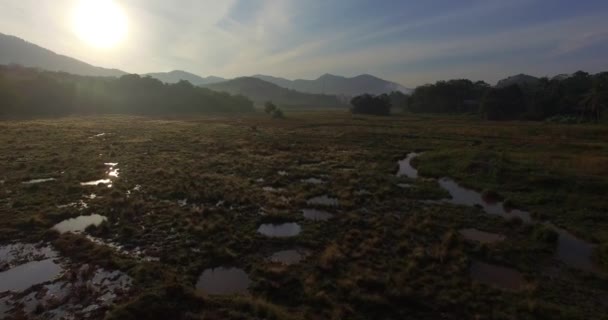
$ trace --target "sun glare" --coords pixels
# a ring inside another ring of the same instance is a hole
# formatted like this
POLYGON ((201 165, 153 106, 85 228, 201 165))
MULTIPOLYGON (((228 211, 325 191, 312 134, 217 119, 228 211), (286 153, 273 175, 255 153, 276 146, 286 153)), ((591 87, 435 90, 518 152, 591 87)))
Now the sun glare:
POLYGON ((128 24, 127 17, 123 9, 112 0, 80 0, 73 13, 74 31, 83 41, 97 48, 111 48, 116 46, 126 37, 128 24))

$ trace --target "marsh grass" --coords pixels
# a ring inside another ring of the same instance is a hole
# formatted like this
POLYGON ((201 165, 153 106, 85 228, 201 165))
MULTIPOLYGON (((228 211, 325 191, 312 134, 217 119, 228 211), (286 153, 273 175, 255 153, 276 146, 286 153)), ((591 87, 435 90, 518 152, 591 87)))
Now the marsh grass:
POLYGON ((608 222, 606 216, 608 182, 604 162, 608 157, 607 128, 602 126, 561 125, 518 122, 490 123, 463 117, 412 116, 372 117, 347 115, 341 111, 291 111, 288 118, 278 121, 256 114, 236 117, 164 118, 113 116, 0 122, 0 201, 0 241, 48 241, 71 260, 121 270, 134 278, 134 294, 107 314, 109 319, 371 319, 433 319, 441 315, 451 319, 486 318, 600 318, 608 314, 608 306, 600 299, 608 294, 605 278, 570 270, 554 261, 555 239, 550 231, 485 214, 478 209, 422 202, 449 196, 432 177, 450 176, 462 184, 529 211, 583 237, 601 244, 596 257, 607 264, 608 222), (246 271, 252 280, 249 296, 203 297, 193 289, 201 270, 219 265, 234 265, 246 271), (49 230, 57 221, 93 212, 108 217, 108 222, 86 229, 87 234, 140 250, 160 261, 145 261, 90 242, 84 235, 60 234, 49 230), (529 285, 520 292, 509 292, 473 282, 468 267, 474 259, 512 268, 524 274, 529 285), (325 194, 338 198, 340 206, 327 209, 335 216, 328 222, 308 221, 300 213, 309 198, 325 194), (302 226, 302 232, 296 237, 279 239, 265 237, 255 232, 261 223, 295 222, 302 226), (295 247, 307 249, 311 255, 296 265, 278 266, 268 263, 267 257, 276 250, 295 247), (474 228, 504 235, 507 240, 490 246, 464 240, 456 230, 474 228), (412 162, 423 178, 415 180, 395 177, 396 161, 411 151, 426 151, 412 162), (119 162, 120 174, 111 187, 80 186, 80 182, 105 177, 105 162, 119 162), (55 177, 57 181, 27 186, 20 182, 42 177, 55 177), (88 208, 60 208, 56 206, 84 200, 88 208), (320 176, 326 184, 305 184, 300 180, 320 176), (263 192, 264 185, 283 189, 278 193, 263 192), (557 276, 547 276, 546 268, 557 268, 557 276), (399 183, 411 184, 411 188, 398 188, 399 183), (90 139, 103 131, 108 134, 90 139), (85 198, 95 192, 96 199, 85 198))

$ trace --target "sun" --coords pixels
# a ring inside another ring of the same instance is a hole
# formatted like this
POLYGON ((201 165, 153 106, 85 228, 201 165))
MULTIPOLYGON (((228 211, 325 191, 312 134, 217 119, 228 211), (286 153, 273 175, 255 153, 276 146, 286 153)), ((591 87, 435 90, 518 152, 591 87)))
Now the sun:
POLYGON ((115 47, 126 37, 128 29, 128 19, 123 9, 112 0, 80 0, 73 12, 73 25, 74 31, 78 36, 82 40, 88 44, 97 48, 106 49, 115 47))

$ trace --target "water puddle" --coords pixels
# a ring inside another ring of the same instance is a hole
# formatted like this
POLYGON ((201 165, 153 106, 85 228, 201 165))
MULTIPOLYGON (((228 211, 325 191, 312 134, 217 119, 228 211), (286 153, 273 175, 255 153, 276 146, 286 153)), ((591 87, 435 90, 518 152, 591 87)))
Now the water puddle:
POLYGON ((86 238, 97 245, 107 247, 115 251, 120 254, 136 259, 143 261, 152 262, 156 262, 160 260, 160 258, 148 255, 145 249, 137 247, 130 249, 125 248, 124 246, 116 242, 87 235, 86 238))
POLYGON ((28 185, 44 183, 49 182, 56 181, 56 179, 54 178, 44 178, 40 179, 34 179, 27 181, 21 183, 24 184, 28 185))
POLYGON ((183 207, 187 206, 188 202, 188 199, 181 199, 183 200, 178 200, 177 203, 179 207, 183 207))
POLYGON ((117 168, 118 164, 119 163, 104 163, 104 165, 109 167, 107 174, 111 177, 118 178, 119 176, 119 168, 117 168))
POLYGON ((463 229, 459 231, 464 238, 468 240, 475 241, 486 244, 490 244, 506 240, 505 239, 505 236, 500 234, 492 233, 483 231, 476 229, 470 228, 472 229, 463 229))
POLYGON ((356 190, 354 194, 357 196, 371 195, 372 194, 369 190, 365 189, 360 189, 356 190))
POLYGON ((89 138, 97 138, 102 137, 106 135, 106 133, 101 133, 94 135, 89 138))
POLYGON ((334 215, 328 212, 315 209, 303 209, 302 212, 305 219, 316 221, 326 221, 332 218, 333 216, 334 215))
POLYGON ((132 279, 127 275, 119 271, 110 271, 90 266, 85 264, 77 269, 72 269, 57 280, 53 280, 56 276, 47 282, 52 282, 39 287, 25 296, 13 293, 9 293, 2 298, 3 306, 0 306, 0 315, 13 315, 24 314, 26 318, 47 319, 76 319, 103 318, 107 309, 119 301, 127 294, 132 286, 132 279), (41 310, 38 306, 44 306, 41 310))
POLYGON ((108 219, 106 217, 98 214, 95 214, 87 216, 78 216, 78 217, 65 220, 55 225, 53 228, 54 229, 61 233, 71 232, 76 233, 82 232, 89 226, 93 225, 98 226, 102 223, 108 219))
POLYGON ((296 223, 284 223, 282 224, 263 224, 259 227, 257 231, 262 234, 269 237, 290 237, 297 236, 301 231, 301 226, 296 223))
POLYGON ((31 286, 51 281, 60 275, 62 271, 61 266, 54 262, 53 259, 47 259, 45 260, 29 262, 0 273, 0 292, 12 291, 13 292, 21 292, 27 289, 31 286))
POLYGON ((80 182, 81 186, 90 186, 107 185, 108 188, 112 188, 112 182, 111 177, 113 179, 118 178, 120 173, 119 172, 118 163, 104 163, 104 165, 108 167, 108 169, 106 173, 110 178, 109 178, 101 179, 92 181, 84 182, 80 182))
POLYGON ((572 234, 550 223, 546 223, 546 225, 559 234, 556 256, 559 260, 571 267, 599 274, 603 272, 601 268, 593 261, 593 253, 596 246, 578 238, 572 234))
POLYGON ((112 187, 112 181, 109 179, 101 179, 99 180, 92 181, 86 182, 82 182, 81 185, 84 186, 97 186, 101 184, 102 185, 107 185, 108 189, 112 187))
POLYGON ((262 189, 264 192, 273 193, 279 193, 285 190, 282 188, 275 188, 270 186, 267 186, 262 188, 262 189))
POLYGON ((418 178, 418 172, 411 164, 411 160, 420 155, 420 153, 412 152, 407 155, 405 159, 398 161, 399 167, 398 171, 396 175, 399 177, 404 176, 414 179, 418 178))
POLYGON ((16 243, 0 246, 0 272, 28 262, 48 259, 56 257, 57 253, 49 246, 41 243, 35 244, 16 243))
POLYGON ((196 284, 196 289, 206 294, 213 295, 246 294, 248 292, 248 288, 251 282, 248 275, 242 269, 218 267, 204 270, 204 271, 200 276, 196 284))
POLYGON ((397 184, 398 187, 404 189, 408 189, 413 187, 413 185, 404 183, 401 183, 397 184))
POLYGON ((325 184, 325 181, 321 179, 312 177, 311 178, 299 180, 303 183, 308 184, 318 185, 321 184, 325 184))
POLYGON ((335 207, 339 206, 339 200, 336 198, 329 197, 328 195, 322 195, 324 196, 319 196, 311 198, 307 200, 307 204, 310 205, 315 205, 326 206, 335 207))
POLYGON ((75 208, 81 211, 88 208, 88 204, 84 201, 82 200, 77 201, 79 202, 74 202, 67 204, 63 205, 59 205, 56 207, 60 209, 71 208, 75 208))
POLYGON ((308 256, 308 252, 301 250, 296 249, 287 250, 279 251, 270 256, 268 260, 274 263, 277 263, 285 265, 291 265, 296 264, 300 262, 308 256))
POLYGON ((509 290, 520 290, 525 284, 524 276, 518 271, 514 269, 495 265, 479 261, 472 261, 469 271, 472 278, 476 281, 483 284, 509 290))

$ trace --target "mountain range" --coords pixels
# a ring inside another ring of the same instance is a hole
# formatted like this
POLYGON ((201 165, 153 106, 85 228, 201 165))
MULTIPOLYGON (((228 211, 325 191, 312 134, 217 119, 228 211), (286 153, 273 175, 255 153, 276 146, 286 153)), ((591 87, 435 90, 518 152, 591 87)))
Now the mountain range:
MULTIPOLYGON (((107 76, 118 77, 129 73, 121 70, 97 67, 76 59, 59 54, 14 36, 7 35, 0 33, 0 64, 18 64, 23 66, 43 69, 51 71, 61 71, 78 75, 93 76, 107 76)), ((255 75, 254 77, 281 87, 311 94, 329 94, 347 96, 353 96, 365 93, 378 94, 399 90, 408 94, 411 90, 393 82, 388 81, 369 75, 362 75, 350 78, 326 74, 315 80, 291 80, 264 75, 255 75)), ((175 83, 181 80, 186 80, 197 86, 204 86, 222 82, 228 80, 217 76, 202 77, 185 71, 177 70, 170 72, 148 73, 143 76, 150 76, 166 83, 175 83)), ((269 92, 276 92, 276 88, 267 87, 269 92)), ((225 84, 226 88, 231 87, 235 82, 225 84)), ((235 83, 242 83, 241 79, 235 83)))
POLYGON ((215 83, 226 81, 227 79, 219 77, 214 76, 202 77, 185 71, 177 70, 161 73, 152 73, 144 74, 144 76, 149 76, 157 79, 163 82, 168 83, 176 83, 182 80, 188 81, 194 85, 198 86, 202 86, 215 83))
POLYGON ((281 106, 302 107, 329 107, 346 106, 345 102, 341 100, 335 95, 329 95, 299 92, 291 89, 288 89, 267 81, 253 77, 242 77, 218 83, 205 85, 204 87, 217 91, 227 92, 231 94, 238 94, 246 96, 259 105, 263 104, 269 100, 281 106))
POLYGON ((364 93, 377 94, 389 93, 395 91, 400 91, 406 94, 410 94, 412 90, 399 84, 381 79, 371 75, 365 74, 350 78, 329 74, 325 74, 314 80, 306 80, 300 79, 296 80, 292 80, 265 75, 255 75, 252 76, 270 82, 282 87, 308 93, 319 93, 352 96, 360 95, 364 93))

